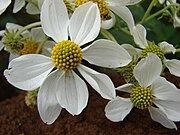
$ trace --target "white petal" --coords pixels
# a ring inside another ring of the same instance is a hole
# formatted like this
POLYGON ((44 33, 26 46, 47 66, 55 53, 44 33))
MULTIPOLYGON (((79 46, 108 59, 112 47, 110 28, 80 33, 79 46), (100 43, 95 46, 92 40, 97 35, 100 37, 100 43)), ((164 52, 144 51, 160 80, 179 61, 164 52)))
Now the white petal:
POLYGON ((0 5, 1 3, 0 10, 0 15, 4 12, 11 2, 11 0, 0 0, 0 5))
POLYGON ((21 55, 17 54, 14 54, 10 53, 9 60, 9 62, 16 58, 17 58, 21 55))
POLYGON ((116 5, 109 5, 109 8, 116 14, 124 20, 127 24, 129 29, 130 29, 131 33, 132 33, 134 26, 135 26, 133 17, 131 12, 127 7, 118 5, 119 4, 114 4, 116 5))
POLYGON ((4 47, 4 45, 2 41, 0 41, 0 52, 4 47))
POLYGON ((104 98, 107 99, 111 99, 115 97, 115 88, 111 80, 107 75, 99 73, 89 68, 82 65, 81 64, 78 68, 79 71, 88 83, 104 98))
POLYGON ((25 6, 25 0, 15 0, 13 11, 13 13, 16 13, 20 10, 25 6))
POLYGON ((139 58, 141 54, 141 50, 140 50, 136 48, 132 46, 134 45, 127 44, 123 44, 121 45, 131 56, 131 57, 135 59, 135 60, 139 58))
POLYGON ((42 53, 43 55, 51 57, 52 54, 51 53, 53 47, 56 43, 52 41, 48 40, 48 42, 47 40, 43 46, 42 51, 42 53))
POLYGON ((89 46, 83 50, 83 58, 92 64, 94 64, 99 66, 112 68, 113 67, 120 67, 125 66, 131 62, 131 57, 127 51, 122 47, 118 44, 112 41, 103 39, 99 39, 101 40, 97 40, 89 46))
POLYGON ((98 5, 91 2, 88 2, 78 7, 74 12, 70 20, 70 24, 69 29, 71 40, 75 41, 77 44, 82 45, 89 42, 93 40, 98 36, 100 29, 100 22, 101 20, 98 5))
POLYGON ((109 29, 113 27, 116 21, 116 19, 115 15, 111 12, 111 18, 107 20, 102 20, 101 24, 101 28, 105 29, 109 29))
POLYGON ((162 71, 162 64, 160 59, 156 54, 150 53, 149 54, 146 58, 143 59, 139 62, 138 63, 135 67, 134 70, 134 76, 139 83, 142 87, 147 87, 151 85, 155 79, 159 77, 162 71))
POLYGON ((169 119, 173 121, 180 121, 180 102, 170 101, 158 100, 154 100, 154 104, 161 109, 162 112, 164 112, 168 118, 169 119))
MULTIPOLYGON (((56 43, 50 40, 48 40, 48 42, 47 40, 43 46, 43 49, 42 54, 46 54, 48 53, 48 57, 49 55, 51 58, 51 52, 53 47, 56 43), (43 52, 44 51, 46 52, 43 52)), ((47 55, 46 55, 46 56, 47 56, 47 55)))
POLYGON ((28 3, 26 7, 26 11, 27 13, 32 15, 39 14, 40 14, 40 12, 39 8, 34 5, 35 4, 29 3, 28 3))
POLYGON ((2 37, 4 35, 5 31, 6 30, 0 30, 0 37, 2 37))
POLYGON ((57 70, 53 72, 45 79, 45 80, 39 90, 37 100, 38 105, 38 109, 40 116, 44 123, 51 124, 56 120, 60 113, 62 109, 62 108, 58 102, 57 98, 56 97, 56 92, 58 89, 57 84, 58 84, 57 80, 62 76, 60 75, 64 73, 63 72, 62 70, 61 72, 57 70))
POLYGON ((40 87, 44 80, 53 68, 54 66, 51 60, 51 58, 41 55, 35 54, 30 54, 28 55, 23 55, 13 60, 9 63, 8 70, 7 68, 4 72, 4 74, 9 83, 20 89, 25 90, 33 90, 39 87, 40 87))
POLYGON ((134 5, 140 2, 141 1, 143 0, 105 0, 105 2, 112 4, 118 4, 122 6, 129 5, 134 5))
POLYGON ((177 131, 177 128, 173 121, 169 120, 165 114, 159 109, 157 108, 152 107, 150 108, 149 109, 149 110, 151 117, 154 121, 158 122, 167 128, 173 129, 174 127, 177 131))
POLYGON ((36 41, 37 42, 42 42, 42 41, 45 37, 45 35, 41 27, 35 27, 37 28, 32 28, 30 32, 31 34, 32 40, 36 41))
MULTIPOLYGON (((23 27, 17 24, 11 23, 7 23, 6 26, 7 29, 11 31, 14 30, 12 31, 17 31, 23 28, 23 27)), ((20 33, 24 36, 30 37, 29 36, 29 31, 27 30, 25 31, 22 33, 20 33)))
POLYGON ((171 53, 171 51, 174 55, 176 51, 176 50, 173 45, 168 43, 164 41, 159 44, 159 45, 163 52, 166 53, 171 53))
POLYGON ((42 6, 41 11, 41 19, 42 27, 45 33, 46 34, 51 37, 57 42, 68 39, 68 32, 67 27, 68 29, 69 20, 68 16, 67 9, 63 1, 64 0, 45 0, 42 6))
POLYGON ((67 71, 58 81, 58 85, 57 98, 59 102, 60 105, 64 108, 70 113, 73 115, 77 115, 81 113, 84 108, 86 107, 88 100, 88 90, 86 85, 84 81, 77 75, 72 71, 67 71))
POLYGON ((147 32, 146 34, 146 30, 143 25, 139 24, 135 26, 133 30, 132 34, 134 38, 135 43, 138 45, 140 46, 138 47, 145 48, 149 45, 148 44, 146 38, 147 32))
POLYGON ((42 5, 44 1, 45 0, 38 0, 38 6, 40 10, 42 6, 42 5))
POLYGON ((151 86, 152 92, 153 95, 158 99, 164 100, 175 101, 179 101, 180 103, 180 90, 177 89, 175 85, 166 80, 166 79, 162 77, 158 77, 152 84, 151 86))
POLYGON ((112 100, 109 102, 108 103, 105 108, 105 114, 107 118, 114 122, 116 122, 123 121, 125 117, 129 114, 133 106, 129 98, 127 99, 119 97, 116 97, 116 98, 112 100))
POLYGON ((170 60, 165 59, 164 63, 169 70, 171 74, 172 74, 176 76, 180 77, 180 61, 176 59, 172 59, 170 60))
POLYGON ((134 85, 135 84, 133 84, 127 83, 129 84, 125 84, 120 86, 116 88, 116 90, 130 93, 132 92, 134 85))
POLYGON ((6 27, 8 30, 12 30, 16 31, 22 29, 23 27, 17 24, 12 23, 8 23, 7 22, 6 27))

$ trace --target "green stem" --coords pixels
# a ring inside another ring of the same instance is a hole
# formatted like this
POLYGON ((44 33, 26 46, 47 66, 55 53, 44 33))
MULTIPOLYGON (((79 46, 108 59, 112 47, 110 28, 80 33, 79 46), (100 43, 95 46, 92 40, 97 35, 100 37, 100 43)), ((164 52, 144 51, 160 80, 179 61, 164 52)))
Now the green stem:
POLYGON ((23 32, 31 28, 36 27, 41 25, 41 23, 40 22, 37 22, 30 24, 26 26, 19 30, 18 31, 15 36, 15 39, 17 37, 23 32))
POLYGON ((178 49, 176 49, 176 53, 179 53, 180 52, 180 48, 178 49))
POLYGON ((152 0, 152 1, 149 6, 143 17, 141 21, 141 23, 145 23, 143 22, 145 21, 147 17, 150 13, 154 5, 157 1, 158 0, 152 0))
POLYGON ((171 5, 173 2, 172 0, 168 0, 171 5))
POLYGON ((36 54, 39 54, 43 46, 48 39, 49 37, 46 36, 39 45, 36 51, 36 54))
POLYGON ((106 38, 115 42, 117 42, 113 35, 108 31, 106 29, 102 29, 102 27, 100 31, 102 35, 106 38))
POLYGON ((155 13, 148 17, 142 22, 143 21, 140 22, 141 24, 159 15, 166 11, 167 9, 173 6, 178 6, 178 4, 177 3, 173 3, 169 5, 155 13))
POLYGON ((127 29, 123 28, 120 28, 118 29, 128 35, 133 36, 131 34, 127 29))

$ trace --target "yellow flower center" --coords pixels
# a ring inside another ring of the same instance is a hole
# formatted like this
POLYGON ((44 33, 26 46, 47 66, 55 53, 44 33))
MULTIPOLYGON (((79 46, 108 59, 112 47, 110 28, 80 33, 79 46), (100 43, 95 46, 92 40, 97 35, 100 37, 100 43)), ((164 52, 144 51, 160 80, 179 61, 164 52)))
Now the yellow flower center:
POLYGON ((148 54, 149 53, 155 53, 163 62, 164 56, 164 54, 160 47, 156 45, 152 44, 148 46, 143 50, 142 50, 141 54, 141 58, 145 58, 148 54))
POLYGON ((68 13, 71 13, 73 11, 72 6, 70 2, 67 1, 69 0, 64 0, 64 2, 68 11, 68 13))
POLYGON ((19 51, 20 55, 29 54, 35 54, 38 47, 38 43, 35 42, 31 40, 30 41, 26 41, 23 46, 23 47, 24 48, 19 51))
POLYGON ((135 88, 134 88, 130 95, 130 98, 133 104, 133 106, 139 109, 145 109, 151 106, 152 106, 153 100, 153 96, 152 96, 150 88, 147 88, 137 87, 135 88))
POLYGON ((51 56, 53 63, 54 61, 55 67, 56 67, 61 70, 65 70, 65 71, 74 69, 75 68, 81 63, 82 57, 82 51, 78 44, 77 44, 74 42, 70 40, 64 40, 56 44, 53 48, 51 54, 52 52, 52 56, 51 56))
POLYGON ((95 3, 97 3, 98 6, 100 11, 102 21, 103 20, 108 19, 110 16, 110 11, 109 7, 108 7, 106 2, 103 1, 105 0, 75 0, 75 2, 74 2, 76 6, 77 7, 87 2, 91 1, 95 3))

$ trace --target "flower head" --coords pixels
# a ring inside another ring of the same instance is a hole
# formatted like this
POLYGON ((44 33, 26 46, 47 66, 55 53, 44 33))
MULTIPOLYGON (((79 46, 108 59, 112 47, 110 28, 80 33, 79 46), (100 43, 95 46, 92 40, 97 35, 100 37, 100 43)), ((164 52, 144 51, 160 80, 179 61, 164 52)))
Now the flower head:
POLYGON ((142 57, 140 58, 145 58, 149 53, 153 53, 157 55, 168 69, 169 69, 170 73, 176 76, 180 77, 180 61, 176 59, 172 59, 170 60, 166 59, 165 54, 167 53, 171 53, 175 54, 176 50, 173 45, 166 42, 165 41, 161 42, 157 45, 154 43, 153 42, 149 43, 148 42, 146 38, 146 34, 147 34, 146 30, 143 25, 139 24, 132 29, 132 34, 134 38, 135 43, 142 49, 140 50, 136 50, 132 48, 131 47, 131 52, 128 53, 134 52, 133 53, 132 55, 136 55, 142 57), (137 53, 134 53, 135 52, 137 53))
MULTIPOLYGON (((10 61, 15 58, 21 55, 28 54, 35 54, 39 46, 44 39, 46 39, 46 37, 41 27, 32 28, 30 31, 25 31, 19 35, 17 35, 18 30, 23 29, 23 27, 19 25, 11 23, 7 23, 6 26, 6 30, 4 30, 0 31, 0 36, 2 36, 3 37, 1 41, 0 42, 0 50, 2 50, 3 48, 10 53, 10 61)), ((45 41, 44 45, 41 50, 38 52, 44 55, 50 56, 50 52, 54 43, 54 42, 47 40, 48 41, 45 41)))
POLYGON ((56 43, 52 50, 51 57, 47 57, 39 54, 24 55, 10 62, 9 69, 5 70, 4 74, 9 82, 20 89, 31 90, 40 87, 38 94, 38 110, 43 121, 48 124, 53 123, 59 115, 63 107, 74 116, 80 114, 87 104, 88 98, 88 92, 87 87, 83 79, 85 79, 103 98, 110 99, 115 98, 115 92, 113 83, 107 75, 95 71, 85 66, 83 62, 85 60, 92 64, 104 67, 119 67, 127 65, 131 61, 131 57, 126 50, 114 42, 102 39, 96 41, 85 47, 83 45, 92 41, 98 36, 100 28, 100 13, 97 5, 91 2, 87 2, 76 9, 69 20, 67 9, 63 1, 59 0, 46 0, 43 4, 41 12, 41 19, 42 27, 46 35, 50 36, 56 43))
POLYGON ((134 75, 138 82, 139 82, 139 86, 136 86, 132 84, 126 84, 118 87, 116 90, 130 93, 130 98, 123 98, 118 96, 114 99, 110 101, 107 105, 105 109, 106 117, 112 121, 116 122, 121 121, 128 115, 133 107, 135 107, 139 109, 148 109, 152 119, 157 122, 168 128, 173 128, 177 129, 177 128, 173 121, 179 121, 180 119, 180 100, 179 95, 180 97, 180 92, 172 83, 168 82, 165 78, 161 77, 160 76, 162 69, 161 61, 160 60, 157 56, 157 55, 151 53, 147 57, 143 59, 138 63, 134 69, 134 75))

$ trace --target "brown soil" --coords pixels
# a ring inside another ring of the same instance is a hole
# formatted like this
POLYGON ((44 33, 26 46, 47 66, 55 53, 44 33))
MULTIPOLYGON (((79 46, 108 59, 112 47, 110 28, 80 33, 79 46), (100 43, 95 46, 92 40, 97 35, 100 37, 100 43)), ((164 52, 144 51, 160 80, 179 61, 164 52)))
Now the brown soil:
MULTIPOLYGON (((0 135, 60 135, 118 135, 133 135, 131 134, 138 135, 180 135, 180 123, 176 123, 179 130, 171 130, 164 127, 158 123, 154 122, 150 117, 148 112, 135 109, 127 116, 123 122, 114 123, 110 121, 105 117, 104 112, 104 108, 108 101, 100 97, 93 89, 89 87, 89 93, 90 93, 88 105, 81 114, 77 116, 73 116, 69 114, 66 110, 63 110, 61 114, 57 120, 51 125, 47 125, 42 122, 39 116, 38 112, 36 108, 32 109, 29 108, 25 105, 24 100, 25 92, 20 92, 18 95, 0 102, 0 135)), ((113 72, 107 72, 111 77, 117 86, 123 83, 122 79, 120 77, 117 73, 113 72)), ((174 77, 169 74, 164 75, 172 82, 179 86, 180 78, 174 77)))

